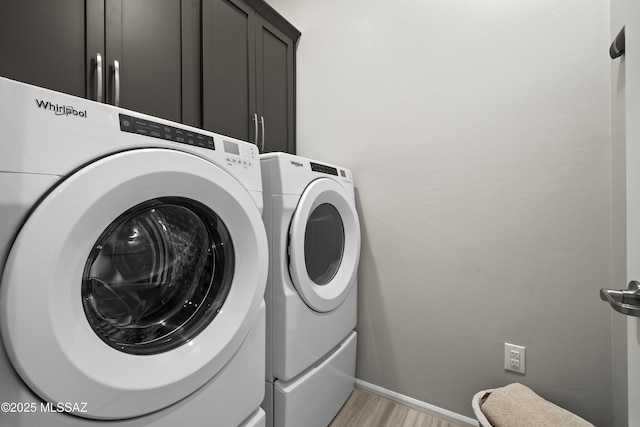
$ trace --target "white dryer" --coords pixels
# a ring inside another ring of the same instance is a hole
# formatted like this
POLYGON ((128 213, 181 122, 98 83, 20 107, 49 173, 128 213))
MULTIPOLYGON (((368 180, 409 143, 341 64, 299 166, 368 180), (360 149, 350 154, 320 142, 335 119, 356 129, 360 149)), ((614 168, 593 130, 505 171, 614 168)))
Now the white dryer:
POLYGON ((264 415, 259 408, 264 392, 265 305, 263 299, 268 267, 268 246, 261 217, 262 191, 259 161, 256 146, 176 123, 0 78, 0 317, 2 345, 0 352, 0 426, 86 427, 90 426, 141 427, 264 425, 264 415))
POLYGON ((271 153, 260 156, 263 180, 264 200, 263 216, 270 248, 270 266, 265 299, 267 303, 267 358, 264 408, 267 414, 267 425, 279 427, 312 426, 327 426, 353 390, 356 358, 357 275, 360 250, 360 229, 351 170, 284 153, 271 153))

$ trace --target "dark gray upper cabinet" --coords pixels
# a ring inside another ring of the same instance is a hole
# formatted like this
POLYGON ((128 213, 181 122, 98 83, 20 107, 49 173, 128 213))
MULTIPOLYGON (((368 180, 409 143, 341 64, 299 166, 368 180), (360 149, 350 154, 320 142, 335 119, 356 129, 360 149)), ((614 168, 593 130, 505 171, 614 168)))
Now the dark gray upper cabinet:
POLYGON ((295 95, 294 56, 295 46, 293 41, 275 26, 262 17, 258 17, 257 22, 258 35, 256 53, 257 85, 257 112, 260 128, 260 135, 258 143, 263 151, 280 151, 295 154, 295 95))
POLYGON ((63 0, 51 1, 29 0, 3 0, 0 16, 0 75, 5 77, 74 95, 85 97, 85 0, 63 0))
POLYGON ((262 0, 4 0, 0 17, 0 75, 28 83, 188 124, 256 143, 262 151, 283 151, 295 153, 295 45, 301 33, 262 0))
POLYGON ((182 51, 181 28, 181 0, 106 0, 105 45, 104 49, 106 94, 106 101, 114 105, 119 91, 119 105, 126 108, 177 121, 182 121, 181 55, 182 51), (115 61, 119 61, 119 82, 120 88, 116 87, 115 61))
POLYGON ((195 107, 199 86, 183 83, 182 76, 198 74, 196 57, 199 49, 199 29, 200 21, 198 0, 58 0, 52 2, 37 0, 10 0, 3 3, 3 9, 0 15, 0 75, 51 89, 108 103, 176 121, 196 124, 198 113, 195 107))
POLYGON ((301 33, 265 3, 259 0, 204 0, 202 12, 202 95, 202 124, 205 129, 256 143, 262 152, 279 151, 295 153, 295 44, 301 33))
POLYGON ((193 125, 197 124, 197 104, 199 86, 184 81, 183 76, 197 76, 199 42, 200 32, 199 0, 86 0, 87 16, 88 97, 129 109, 168 119, 193 125), (102 98, 98 92, 100 79, 102 84, 102 98), (100 55, 102 67, 98 67, 98 55, 100 55))
POLYGON ((226 0, 203 0, 203 54, 202 58, 203 80, 203 128, 247 141, 255 141, 255 135, 249 125, 248 117, 256 112, 255 103, 255 11, 242 2, 226 0))

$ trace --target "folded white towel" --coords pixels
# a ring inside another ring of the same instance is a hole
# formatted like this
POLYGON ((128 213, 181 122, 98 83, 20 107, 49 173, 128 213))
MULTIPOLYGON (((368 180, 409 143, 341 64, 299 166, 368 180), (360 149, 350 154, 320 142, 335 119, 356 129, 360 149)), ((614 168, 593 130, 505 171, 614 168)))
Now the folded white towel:
POLYGON ((482 411, 493 427, 594 427, 592 424, 572 413, 544 399, 527 387, 517 382, 504 387, 493 389, 481 405, 482 411))

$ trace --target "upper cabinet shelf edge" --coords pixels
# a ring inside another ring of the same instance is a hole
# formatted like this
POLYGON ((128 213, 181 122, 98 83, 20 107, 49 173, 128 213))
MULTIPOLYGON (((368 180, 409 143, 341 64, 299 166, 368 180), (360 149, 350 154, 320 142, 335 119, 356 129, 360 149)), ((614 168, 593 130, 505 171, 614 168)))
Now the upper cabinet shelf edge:
POLYGON ((281 31, 288 37, 294 41, 295 44, 301 36, 301 32, 288 21, 267 3, 261 0, 243 0, 250 6, 260 15, 281 31))

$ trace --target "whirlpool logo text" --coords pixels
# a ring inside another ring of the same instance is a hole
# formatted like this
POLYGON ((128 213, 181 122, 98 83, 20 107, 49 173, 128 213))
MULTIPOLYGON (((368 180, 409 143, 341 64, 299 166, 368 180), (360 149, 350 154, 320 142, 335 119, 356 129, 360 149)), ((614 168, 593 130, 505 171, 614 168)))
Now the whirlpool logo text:
POLYGON ((85 118, 87 117, 87 110, 82 111, 76 110, 74 107, 70 106, 56 104, 46 101, 35 99, 37 106, 40 108, 49 110, 60 116, 73 116, 85 118))

